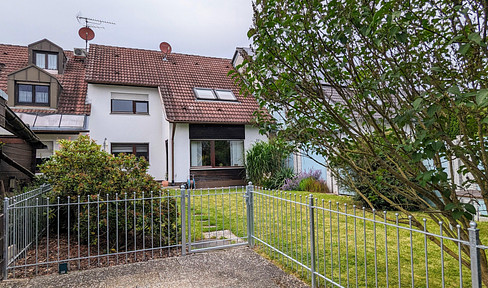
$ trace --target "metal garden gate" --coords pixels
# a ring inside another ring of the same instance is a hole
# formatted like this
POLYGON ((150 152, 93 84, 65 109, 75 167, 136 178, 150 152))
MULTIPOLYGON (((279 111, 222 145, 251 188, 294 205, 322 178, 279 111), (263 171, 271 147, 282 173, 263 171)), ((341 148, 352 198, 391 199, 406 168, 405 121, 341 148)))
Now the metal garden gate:
POLYGON ((182 249, 182 254, 191 253, 237 246, 247 245, 249 237, 249 221, 248 217, 250 208, 249 201, 252 189, 250 185, 246 187, 235 187, 200 189, 193 189, 185 190, 183 186, 181 188, 181 221, 182 231, 187 231, 182 236, 182 247, 187 247, 182 249))

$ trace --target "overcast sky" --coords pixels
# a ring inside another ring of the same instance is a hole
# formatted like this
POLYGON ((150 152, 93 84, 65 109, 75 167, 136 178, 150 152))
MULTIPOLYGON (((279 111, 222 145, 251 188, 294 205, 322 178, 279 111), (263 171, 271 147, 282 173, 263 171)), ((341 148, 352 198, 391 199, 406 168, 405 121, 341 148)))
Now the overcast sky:
POLYGON ((145 49, 159 50, 159 43, 164 41, 171 44, 173 52, 231 58, 236 47, 249 46, 250 41, 247 37, 247 32, 252 23, 252 11, 251 0, 64 0, 2 0, 2 17, 0 17, 0 43, 22 45, 27 45, 40 39, 47 38, 67 50, 71 50, 75 47, 85 47, 85 42, 78 35, 78 31, 83 25, 77 22, 76 16, 79 12, 82 16, 114 22, 116 25, 103 24, 105 29, 94 29, 95 37, 90 43, 145 49))

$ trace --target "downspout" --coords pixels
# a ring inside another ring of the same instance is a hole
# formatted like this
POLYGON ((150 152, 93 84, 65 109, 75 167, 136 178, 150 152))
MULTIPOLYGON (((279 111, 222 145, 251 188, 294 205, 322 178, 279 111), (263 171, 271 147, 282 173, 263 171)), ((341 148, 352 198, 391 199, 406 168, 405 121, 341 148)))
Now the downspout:
POLYGON ((172 136, 171 139, 171 152, 172 164, 171 162, 172 168, 172 185, 176 184, 175 183, 175 179, 174 166, 175 168, 174 163, 175 163, 174 158, 175 153, 174 152, 174 140, 176 127, 176 123, 173 122, 172 136))

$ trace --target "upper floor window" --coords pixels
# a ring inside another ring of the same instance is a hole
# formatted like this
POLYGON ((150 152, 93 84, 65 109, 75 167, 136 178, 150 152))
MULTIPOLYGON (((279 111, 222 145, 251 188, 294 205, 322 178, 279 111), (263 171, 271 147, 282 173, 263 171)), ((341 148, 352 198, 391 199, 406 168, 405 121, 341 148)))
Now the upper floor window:
POLYGON ((17 84, 17 94, 16 100, 17 104, 27 104, 36 105, 49 106, 49 86, 43 85, 21 84, 17 84))
POLYGON ((237 101, 236 97, 231 90, 221 89, 198 88, 197 88, 193 88, 197 99, 206 100, 212 100, 231 101, 237 101))
POLYGON ((112 99, 111 102, 111 112, 114 113, 122 113, 143 114, 147 114, 149 113, 148 106, 149 102, 147 101, 128 100, 116 99, 112 99))
POLYGON ((34 54, 35 60, 35 64, 39 67, 45 69, 53 70, 57 70, 58 68, 57 62, 58 60, 58 54, 56 53, 43 52, 35 51, 34 54))

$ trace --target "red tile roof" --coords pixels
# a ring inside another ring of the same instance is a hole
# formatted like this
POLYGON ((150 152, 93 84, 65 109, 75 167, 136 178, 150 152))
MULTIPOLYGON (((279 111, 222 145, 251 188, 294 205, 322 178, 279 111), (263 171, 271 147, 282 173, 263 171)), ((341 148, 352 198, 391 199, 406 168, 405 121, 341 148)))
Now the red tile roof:
MULTIPOLYGON (((90 114, 90 104, 85 104, 86 96, 87 84, 85 80, 85 63, 81 60, 74 57, 72 51, 65 51, 67 62, 64 74, 54 75, 59 81, 63 89, 59 99, 57 110, 29 109, 22 109, 11 107, 14 112, 36 113, 51 113, 74 114, 82 115, 83 114, 90 114)), ((0 44, 0 88, 7 93, 7 76, 16 71, 28 66, 28 50, 26 46, 0 44)))
POLYGON ((28 66, 28 50, 26 46, 21 46, 0 44, 0 87, 3 91, 7 92, 7 81, 8 75, 27 66, 28 66))
POLYGON ((86 76, 86 80, 91 83, 100 83, 124 85, 158 87, 163 101, 167 119, 171 122, 200 123, 232 123, 247 124, 252 122, 253 114, 259 107, 254 97, 245 97, 240 94, 237 86, 228 74, 232 67, 230 59, 219 58, 173 53, 167 56, 167 60, 163 60, 163 54, 159 51, 136 49, 97 45, 91 44, 86 76), (230 89, 236 95, 238 102, 209 101, 197 100, 193 91, 194 87, 218 89, 230 89))

